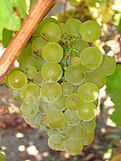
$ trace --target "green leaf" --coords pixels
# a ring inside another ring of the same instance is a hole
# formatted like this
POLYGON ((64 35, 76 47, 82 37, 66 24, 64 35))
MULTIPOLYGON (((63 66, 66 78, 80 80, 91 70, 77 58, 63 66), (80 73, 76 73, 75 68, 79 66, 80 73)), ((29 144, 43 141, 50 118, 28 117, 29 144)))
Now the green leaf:
POLYGON ((10 42, 10 41, 12 37, 13 31, 5 29, 3 31, 3 38, 2 43, 4 47, 7 47, 10 42))
POLYGON ((116 69, 114 73, 110 76, 108 77, 107 82, 107 90, 111 98, 114 103, 114 108, 115 110, 112 116, 111 117, 112 121, 116 123, 116 125, 121 127, 121 66, 119 63, 116 67, 116 69))

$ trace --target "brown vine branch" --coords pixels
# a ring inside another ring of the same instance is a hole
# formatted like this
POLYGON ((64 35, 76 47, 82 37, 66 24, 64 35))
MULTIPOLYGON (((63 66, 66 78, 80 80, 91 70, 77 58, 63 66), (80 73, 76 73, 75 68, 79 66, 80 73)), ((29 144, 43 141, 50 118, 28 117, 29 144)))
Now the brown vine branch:
POLYGON ((14 62, 27 42, 35 29, 39 23, 44 17, 47 13, 53 6, 56 1, 57 0, 36 0, 36 1, 33 5, 30 11, 29 16, 26 17, 22 25, 21 29, 17 33, 10 43, 2 56, 1 55, 0 62, 0 82, 2 82, 7 74, 11 68, 13 66, 14 62))

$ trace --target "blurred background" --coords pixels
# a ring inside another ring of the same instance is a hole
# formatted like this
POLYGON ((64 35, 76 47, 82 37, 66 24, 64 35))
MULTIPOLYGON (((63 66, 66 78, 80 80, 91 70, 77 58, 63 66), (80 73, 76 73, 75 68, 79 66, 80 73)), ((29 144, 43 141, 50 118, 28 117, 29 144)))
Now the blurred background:
MULTIPOLYGON (((0 87, 0 120, 1 148, 5 153, 8 161, 67 161, 65 160, 72 161, 121 161, 121 129, 112 121, 110 117, 114 110, 114 104, 111 99, 107 91, 105 86, 100 90, 98 110, 97 121, 97 127, 95 131, 95 140, 91 145, 84 148, 83 152, 80 153, 80 155, 71 157, 66 153, 52 150, 48 147, 47 142, 47 134, 39 129, 35 129, 26 124, 22 118, 19 113, 19 106, 16 102, 12 97, 12 92, 4 83, 0 87)), ((60 22, 64 22, 71 17, 80 19, 83 22, 90 19, 96 20, 99 24, 101 26, 102 32, 100 40, 96 41, 93 45, 98 46, 102 53, 115 57, 116 62, 120 64, 121 60, 121 0, 59 0, 53 8, 48 14, 47 17, 51 16, 55 18, 60 22)), ((4 51, 4 44, 0 44, 0 56, 4 51)), ((8 43, 7 41, 3 43, 8 43)))

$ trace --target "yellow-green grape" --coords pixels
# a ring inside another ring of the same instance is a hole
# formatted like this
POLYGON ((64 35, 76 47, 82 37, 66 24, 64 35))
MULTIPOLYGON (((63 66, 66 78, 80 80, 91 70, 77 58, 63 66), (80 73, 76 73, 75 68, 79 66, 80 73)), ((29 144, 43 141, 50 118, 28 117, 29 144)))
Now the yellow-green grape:
POLYGON ((60 39, 62 34, 60 26, 58 24, 51 22, 47 22, 49 23, 44 24, 42 28, 40 34, 41 32, 41 35, 45 40, 50 41, 58 42, 60 39))
POLYGON ((78 85, 82 84, 85 80, 85 76, 86 72, 83 66, 81 65, 77 65, 79 66, 69 66, 65 71, 65 77, 66 81, 74 85, 78 85))
POLYGON ((13 91, 12 95, 14 100, 20 103, 22 103, 22 101, 20 95, 21 90, 13 90, 13 91))
POLYGON ((54 105, 57 109, 62 111, 66 109, 66 96, 62 95, 58 101, 54 103, 54 105))
POLYGON ((98 69, 101 67, 98 68, 95 70, 89 73, 87 73, 87 75, 85 77, 85 82, 91 82, 95 84, 100 88, 101 88, 105 85, 107 80, 104 70, 102 70, 102 71, 98 69))
POLYGON ((54 42, 49 42, 45 45, 44 46, 42 50, 42 56, 45 60, 45 61, 49 62, 54 63, 60 62, 63 57, 63 49, 62 48, 58 43, 54 42))
POLYGON ((85 121, 89 121, 95 118, 96 116, 96 105, 94 103, 90 103, 81 101, 80 104, 80 106, 77 113, 78 113, 78 117, 82 120, 85 121))
POLYGON ((45 102, 53 103, 59 100, 62 94, 62 90, 61 86, 58 82, 54 82, 52 83, 47 83, 43 84, 41 89, 42 91, 42 97, 45 102))
POLYGON ((47 62, 49 63, 45 63, 42 68, 41 70, 41 74, 42 78, 46 81, 54 82, 60 80, 60 79, 62 76, 63 72, 61 66, 57 63, 51 63, 47 62))
POLYGON ((87 134, 86 129, 83 125, 79 124, 80 125, 71 127, 70 136, 72 138, 76 138, 74 139, 78 138, 82 139, 86 137, 87 134))
POLYGON ((62 139, 60 134, 59 133, 56 133, 49 135, 48 141, 48 145, 51 149, 56 150, 66 151, 65 150, 65 140, 62 139))
POLYGON ((83 50, 82 51, 80 54, 80 58, 81 64, 88 70, 86 71, 90 71, 94 70, 100 66, 103 60, 103 56, 99 49, 95 47, 88 47, 83 50))
POLYGON ((29 68, 27 68, 26 73, 27 78, 29 79, 33 79, 37 73, 37 69, 33 66, 29 66, 29 68))
POLYGON ((80 58, 78 57, 73 57, 71 60, 71 64, 74 66, 76 66, 80 64, 80 58))
POLYGON ((92 42, 100 38, 101 33, 101 29, 97 22, 93 20, 89 20, 87 21, 86 21, 80 25, 79 31, 81 35, 83 40, 87 42, 92 42))
POLYGON ((41 98, 41 88, 35 84, 33 83, 28 83, 21 91, 20 96, 23 102, 27 104, 34 103, 35 102, 39 102, 41 98))
POLYGON ((49 110, 46 114, 46 121, 49 127, 52 128, 57 129, 55 128, 60 128, 64 125, 66 120, 65 119, 65 114, 59 110, 53 109, 51 110, 49 110))
POLYGON ((67 19, 66 23, 69 27, 70 31, 70 35, 73 36, 78 36, 79 34, 79 29, 82 23, 80 20, 73 18, 72 18, 68 20, 67 19))
POLYGON ((96 126, 96 119, 94 119, 90 121, 82 121, 81 123, 86 129, 86 131, 91 132, 95 130, 96 126))
POLYGON ((76 112, 77 111, 67 110, 66 109, 65 114, 67 124, 69 124, 71 126, 75 126, 79 125, 81 121, 78 116, 76 112))
POLYGON ((66 107, 71 110, 75 111, 79 109, 79 95, 76 93, 72 93, 68 95, 66 99, 66 107))
POLYGON ((38 112, 34 117, 34 119, 35 127, 43 130, 47 130, 46 122, 45 115, 46 114, 40 113, 38 112))
POLYGON ((73 85, 67 82, 62 82, 61 84, 63 95, 67 96, 68 95, 73 92, 73 85))
POLYGON ((37 85, 41 86, 44 81, 41 75, 41 71, 38 71, 34 77, 33 80, 33 82, 37 85))
POLYGON ((31 47, 32 51, 37 53, 40 54, 41 54, 43 47, 47 42, 41 37, 39 37, 35 38, 32 42, 31 47))
POLYGON ((66 152, 71 155, 75 155, 79 154, 82 150, 83 148, 83 144, 81 139, 77 138, 78 139, 69 138, 66 142, 66 152))
POLYGON ((83 140, 83 144, 85 145, 89 145, 93 142, 94 138, 94 132, 88 132, 87 130, 87 135, 86 136, 83 140))
POLYGON ((70 35, 70 31, 69 26, 65 23, 59 23, 59 25, 62 31, 62 34, 70 35))
POLYGON ((10 72, 7 78, 7 81, 9 85, 12 89, 20 89, 25 86, 27 82, 27 78, 25 74, 23 72, 16 70, 14 70, 10 72))
POLYGON ((102 63, 100 67, 98 68, 103 72, 104 72, 106 76, 108 76, 112 74, 116 69, 116 62, 114 58, 109 56, 105 55, 102 63))
POLYGON ((81 99, 82 100, 83 100, 87 102, 95 102, 98 97, 99 89, 97 86, 98 85, 93 84, 95 83, 88 82, 86 83, 85 83, 81 85, 80 86, 78 90, 79 95, 81 99))

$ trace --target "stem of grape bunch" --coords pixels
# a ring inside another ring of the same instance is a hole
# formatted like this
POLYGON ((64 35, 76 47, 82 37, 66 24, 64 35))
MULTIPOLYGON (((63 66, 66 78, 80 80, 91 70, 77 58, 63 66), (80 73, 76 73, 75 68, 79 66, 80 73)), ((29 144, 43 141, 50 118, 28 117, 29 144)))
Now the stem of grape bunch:
POLYGON ((2 82, 9 71, 12 67, 14 63, 14 62, 27 42, 31 36, 35 29, 39 23, 53 6, 55 4, 56 0, 36 0, 36 1, 33 5, 28 16, 25 19, 20 30, 21 31, 18 31, 10 43, 2 56, 1 55, 0 62, 0 82, 2 82))

